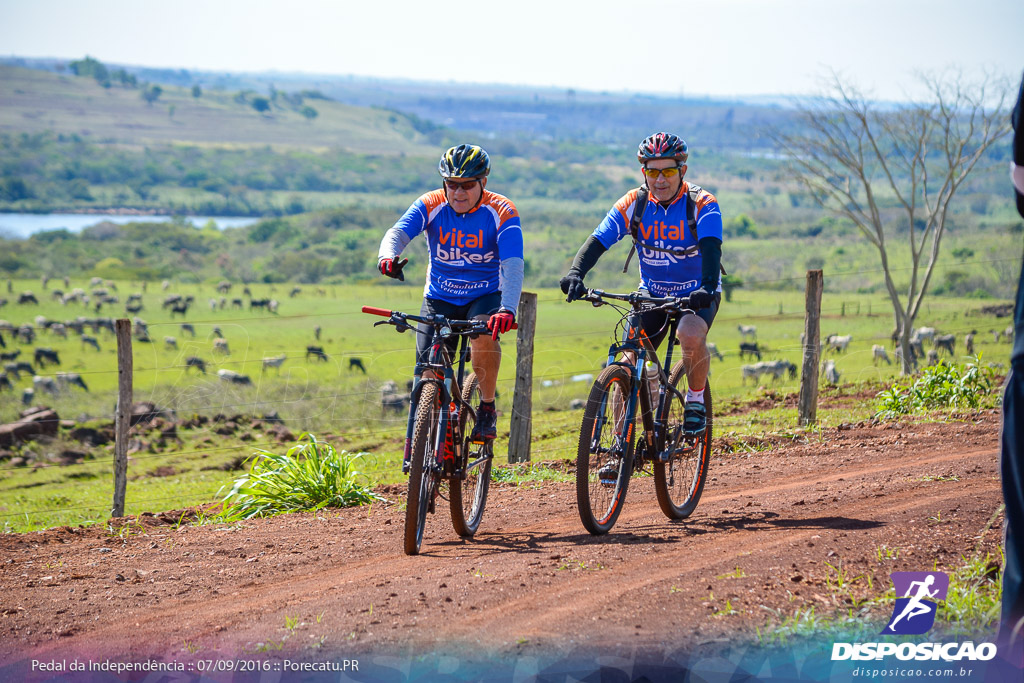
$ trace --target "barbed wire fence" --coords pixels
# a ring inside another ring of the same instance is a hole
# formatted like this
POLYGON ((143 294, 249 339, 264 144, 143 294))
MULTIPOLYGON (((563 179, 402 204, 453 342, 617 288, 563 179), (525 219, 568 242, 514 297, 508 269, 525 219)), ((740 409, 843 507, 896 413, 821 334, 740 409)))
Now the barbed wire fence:
MULTIPOLYGON (((354 399, 368 406, 379 405, 379 388, 369 385, 361 391, 335 392, 294 397, 218 403, 216 409, 222 412, 232 410, 265 410, 305 402, 329 402, 333 405, 343 399, 354 399)), ((252 321, 278 320, 283 321, 315 320, 359 315, 359 311, 340 312, 234 318, 227 317, 190 323, 195 327, 213 328, 222 325, 236 325, 252 321)), ((241 453, 253 451, 251 446, 239 445, 190 451, 168 451, 164 453, 144 453, 137 450, 130 455, 132 460, 146 460, 164 457, 216 453, 241 453)), ((405 416, 390 417, 385 415, 376 420, 386 428, 359 431, 360 438, 400 439, 404 432, 405 416)), ((593 364, 576 368, 556 370, 533 375, 532 383, 564 383, 573 376, 587 376, 595 371, 593 364)), ((758 320, 803 319, 800 312, 783 313, 781 302, 779 311, 757 315, 723 316, 716 319, 716 324, 747 323, 758 320)), ((118 463, 119 457, 115 452, 113 457, 87 460, 65 464, 51 463, 35 463, 33 469, 75 467, 109 467, 118 463)), ((0 519, 86 509, 105 509, 106 505, 96 505, 34 510, 0 514, 0 519)), ((846 317, 849 305, 849 315, 862 316, 861 301, 848 303, 841 300, 833 307, 822 309, 822 315, 846 317)), ((571 337, 609 336, 607 329, 544 335, 540 341, 542 345, 549 340, 571 337)), ((141 367, 134 371, 140 373, 158 373, 176 370, 187 373, 195 366, 176 362, 170 365, 141 367)), ((342 357, 373 358, 378 352, 369 348, 349 349, 338 355, 342 357)), ((221 358, 216 365, 240 367, 263 362, 254 358, 235 359, 221 358)), ((547 419, 532 418, 528 421, 532 428, 542 431, 545 426, 564 423, 564 419, 554 417, 547 419)), ((572 451, 573 444, 533 450, 534 455, 572 451)), ((88 376, 121 373, 119 369, 82 370, 75 374, 88 376)), ((965 320, 965 324, 954 329, 946 327, 944 332, 959 335, 977 327, 965 320)), ((750 280, 747 285, 777 284, 798 278, 777 278, 768 280, 750 280)), ((149 323, 150 328, 179 327, 183 322, 171 320, 149 323)), ((779 352, 797 352, 804 348, 798 342, 772 349, 779 352)), ((869 269, 837 273, 834 277, 877 273, 882 271, 869 269)), ((132 501, 137 506, 178 499, 174 497, 132 501)), ((33 324, 31 329, 38 334, 51 331, 52 324, 33 324)), ((127 448, 130 437, 140 430, 125 430, 125 438, 117 439, 127 448)), ((117 420, 117 411, 109 414, 90 416, 94 419, 117 420)), ((499 380, 499 388, 510 389, 516 380, 499 380)), ((0 333, 18 329, 0 320, 0 333)), ((887 335, 877 335, 865 341, 888 341, 887 335)), ((33 375, 57 379, 61 372, 33 375)), ((973 262, 983 264, 1017 259, 999 259, 973 262)), ((541 299, 542 304, 560 301, 559 297, 541 299)), ((0 467, 0 472, 17 470, 20 466, 0 467)), ((121 460, 127 467, 127 451, 121 460)), ((872 315, 869 301, 867 315, 872 315)), ((295 353, 302 355, 302 349, 296 349, 295 353)), ((116 501, 112 511, 117 511, 116 501)))

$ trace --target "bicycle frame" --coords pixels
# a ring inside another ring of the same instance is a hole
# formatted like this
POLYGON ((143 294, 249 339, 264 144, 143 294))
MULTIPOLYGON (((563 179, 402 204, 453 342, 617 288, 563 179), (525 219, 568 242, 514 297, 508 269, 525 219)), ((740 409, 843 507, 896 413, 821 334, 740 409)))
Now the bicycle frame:
MULTIPOLYGON (((670 391, 682 400, 684 395, 668 383, 667 368, 671 368, 672 350, 676 340, 672 332, 679 319, 679 315, 670 315, 667 323, 670 327, 669 342, 663 366, 652 343, 641 324, 641 312, 636 306, 639 297, 620 297, 633 305, 633 309, 627 316, 627 327, 622 340, 609 346, 607 365, 618 365, 628 370, 630 377, 630 396, 623 410, 624 423, 632 430, 638 406, 644 431, 646 453, 655 454, 664 448, 664 424, 661 418, 666 402, 666 389, 670 391), (659 387, 656 411, 651 404, 650 392, 645 390, 647 386, 645 366, 649 358, 656 367, 659 387), (634 353, 635 363, 631 364, 623 360, 615 360, 616 356, 624 352, 634 353)), ((593 294, 600 296, 612 296, 594 289, 593 294)), ((633 435, 631 431, 625 438, 632 439, 633 435)))
MULTIPOLYGON (((449 424, 458 418, 458 414, 452 415, 451 404, 455 402, 457 411, 468 410, 471 417, 475 417, 474 409, 462 399, 461 388, 465 378, 465 365, 468 348, 466 335, 461 335, 458 350, 458 371, 454 371, 453 364, 445 341, 451 332, 443 316, 435 315, 435 320, 428 359, 426 363, 418 362, 415 367, 416 378, 411 394, 403 461, 403 472, 407 473, 411 456, 411 444, 419 396, 425 384, 433 384, 438 386, 440 392, 441 410, 436 440, 434 445, 435 461, 431 466, 443 469, 444 441, 447 437, 449 424), (433 376, 423 377, 423 371, 430 371, 433 376)), ((462 440, 457 438, 453 444, 454 459, 456 463, 461 461, 462 440)))

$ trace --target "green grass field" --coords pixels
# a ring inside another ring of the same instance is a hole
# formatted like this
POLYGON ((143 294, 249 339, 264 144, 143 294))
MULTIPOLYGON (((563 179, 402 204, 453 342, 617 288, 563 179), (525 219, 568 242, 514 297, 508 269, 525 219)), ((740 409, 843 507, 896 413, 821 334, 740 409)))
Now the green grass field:
MULTIPOLYGON (((380 384, 393 379, 402 388, 412 372, 413 338, 390 327, 371 327, 379 318, 360 313, 362 304, 418 313, 422 290, 415 285, 305 286, 292 298, 290 285, 250 285, 254 298, 274 297, 280 301, 279 316, 250 311, 238 285, 227 296, 228 306, 211 310, 208 300, 219 297, 212 284, 172 284, 166 292, 150 282, 140 317, 148 322, 152 343, 133 343, 134 401, 151 401, 183 418, 194 414, 259 416, 276 411, 295 435, 305 431, 331 436, 339 448, 370 453, 361 466, 373 482, 400 482, 399 469, 406 415, 380 412, 380 384), (197 334, 190 338, 159 304, 169 292, 196 297, 187 319, 197 334), (250 375, 253 386, 235 386, 216 379, 219 367, 250 375), (231 356, 215 356, 211 333, 216 325, 230 344, 231 356), (321 344, 330 358, 327 363, 303 359, 307 344, 321 344), (210 364, 206 376, 184 367, 185 357, 200 356, 210 364), (281 369, 262 372, 262 357, 288 356, 281 369), (368 374, 348 367, 352 357, 362 359, 368 374), (163 337, 176 337, 177 349, 167 346, 163 337), (236 297, 244 302, 240 310, 229 303, 236 297), (314 339, 314 327, 321 326, 321 341, 314 339)), ((557 290, 540 290, 535 343, 532 460, 541 461, 571 457, 575 452, 580 412, 567 409, 571 400, 587 396, 591 381, 572 377, 598 374, 620 316, 610 307, 596 309, 585 303, 566 304, 557 290)), ((795 408, 787 408, 778 397, 798 390, 798 380, 788 378, 756 388, 742 382, 738 324, 756 325, 765 359, 786 358, 799 365, 804 302, 802 293, 738 291, 732 302, 724 304, 710 336, 725 357, 711 362, 716 406, 723 409, 752 398, 768 398, 768 408, 717 417, 715 434, 752 449, 766 433, 798 434, 795 408)), ((63 435, 52 443, 30 442, 14 453, 38 467, 15 467, 0 461, 0 519, 9 529, 20 530, 106 519, 111 493, 111 446, 93 448, 81 464, 59 468, 61 451, 84 449, 63 435)), ((157 511, 214 501, 217 491, 238 476, 238 461, 260 446, 285 450, 257 428, 217 435, 213 425, 178 432, 182 441, 153 446, 157 434, 137 435, 147 447, 132 455, 129 469, 128 512, 157 511)), ((84 346, 72 332, 66 341, 42 329, 34 346, 54 348, 61 356, 60 370, 80 373, 91 390, 37 397, 33 403, 52 406, 62 418, 88 424, 112 421, 116 402, 116 347, 111 334, 99 332, 100 352, 84 346)), ((842 383, 884 382, 896 377, 897 366, 872 364, 872 344, 887 344, 893 320, 885 299, 877 295, 825 294, 821 332, 853 335, 848 352, 836 357, 842 383)), ((1006 341, 994 342, 990 329, 1005 329, 1008 320, 970 315, 982 305, 976 300, 932 298, 917 323, 956 334, 961 354, 965 332, 978 329, 977 347, 986 362, 1007 363, 1010 347, 1006 341)), ((32 323, 38 315, 57 321, 94 314, 76 303, 65 307, 47 297, 39 282, 15 281, 14 293, 31 288, 40 298, 40 305, 7 304, 0 314, 13 324, 32 323)), ((515 342, 508 339, 499 382, 501 420, 496 451, 504 461, 515 371, 515 342)), ((858 401, 834 403, 818 412, 822 426, 870 418, 875 407, 858 401)), ((0 421, 9 422, 18 418, 21 391, 32 383, 24 374, 13 391, 0 394, 0 421)), ((120 299, 142 289, 139 283, 118 282, 120 299)), ((31 358, 32 347, 12 342, 7 334, 8 346, 31 358)), ((71 280, 70 286, 89 289, 87 282, 71 280)), ((102 314, 122 315, 120 304, 102 314)), ((59 369, 52 366, 38 371, 46 375, 59 369)), ((52 279, 49 291, 63 285, 52 279)))

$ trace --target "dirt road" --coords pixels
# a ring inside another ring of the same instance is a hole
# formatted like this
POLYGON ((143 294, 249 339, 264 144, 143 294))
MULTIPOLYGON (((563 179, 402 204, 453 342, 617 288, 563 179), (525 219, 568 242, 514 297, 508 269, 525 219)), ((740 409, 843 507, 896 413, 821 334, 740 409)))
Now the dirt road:
POLYGON ((657 508, 651 477, 634 480, 617 526, 606 537, 591 537, 581 528, 572 483, 494 485, 478 536, 465 542, 455 535, 445 514, 429 519, 421 556, 407 557, 400 551, 403 516, 400 491, 387 492, 394 504, 311 514, 295 514, 233 526, 176 526, 178 514, 145 515, 117 535, 100 528, 69 528, 0 537, 0 664, 57 659, 153 658, 168 661, 253 656, 316 660, 327 655, 477 650, 501 656, 537 652, 678 650, 750 635, 773 617, 810 605, 825 614, 844 606, 845 595, 829 588, 841 569, 845 578, 872 576, 852 583, 851 595, 879 594, 890 587, 888 573, 899 570, 954 570, 965 556, 997 549, 999 540, 998 415, 993 410, 962 422, 857 426, 824 432, 819 440, 715 458, 702 501, 691 519, 670 523, 657 508))

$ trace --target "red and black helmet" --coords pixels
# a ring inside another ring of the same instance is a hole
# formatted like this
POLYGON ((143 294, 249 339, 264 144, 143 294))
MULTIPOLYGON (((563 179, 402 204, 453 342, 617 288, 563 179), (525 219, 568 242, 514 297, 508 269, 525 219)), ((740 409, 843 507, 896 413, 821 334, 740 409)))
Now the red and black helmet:
POLYGON ((644 139, 639 145, 637 154, 638 160, 642 165, 651 160, 664 159, 673 159, 685 164, 688 156, 688 149, 684 140, 674 134, 662 132, 658 132, 644 139))

